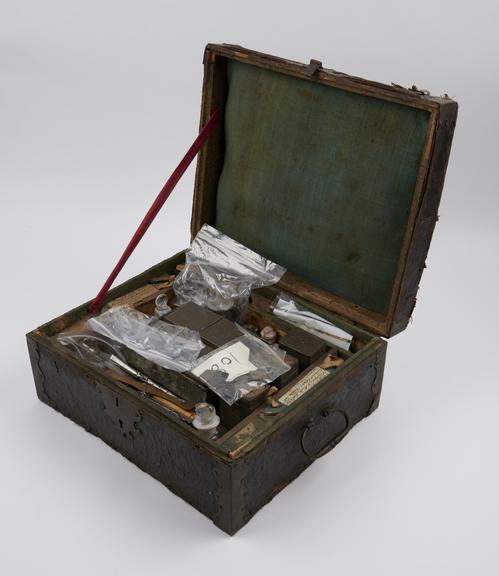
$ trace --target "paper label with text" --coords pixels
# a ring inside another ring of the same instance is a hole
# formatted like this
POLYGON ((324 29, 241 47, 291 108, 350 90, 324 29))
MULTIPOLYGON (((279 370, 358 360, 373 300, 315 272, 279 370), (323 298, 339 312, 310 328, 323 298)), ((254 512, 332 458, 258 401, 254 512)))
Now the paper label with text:
POLYGON ((289 406, 304 394, 314 387, 321 381, 329 375, 327 371, 319 367, 315 367, 300 380, 290 389, 278 399, 280 403, 289 406))
POLYGON ((237 342, 217 352, 211 354, 207 359, 192 370, 193 374, 199 377, 207 370, 217 370, 227 374, 227 383, 231 381, 258 368, 249 360, 250 350, 246 345, 241 342, 237 342))

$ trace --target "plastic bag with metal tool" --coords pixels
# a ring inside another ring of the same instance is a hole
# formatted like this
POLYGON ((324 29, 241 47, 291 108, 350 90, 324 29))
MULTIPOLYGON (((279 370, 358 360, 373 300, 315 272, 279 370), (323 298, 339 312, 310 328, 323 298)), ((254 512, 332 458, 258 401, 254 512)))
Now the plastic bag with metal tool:
POLYGON ((123 362, 125 361, 120 345, 106 337, 91 331, 81 331, 75 332, 71 330, 57 335, 58 342, 74 352, 77 356, 95 366, 102 369, 113 368, 114 365, 110 358, 113 356, 123 362))
POLYGON ((81 332, 74 332, 70 331, 61 334, 57 337, 59 342, 73 351, 82 359, 106 372, 112 377, 120 382, 137 390, 159 403, 166 409, 188 422, 193 422, 195 415, 194 408, 197 403, 181 398, 128 364, 125 359, 120 345, 104 336, 91 331, 81 332))
POLYGON ((299 305, 288 295, 281 293, 273 302, 271 307, 275 315, 300 328, 313 334, 331 345, 345 350, 349 350, 353 336, 325 319, 314 313, 299 305))
POLYGON ((250 391, 272 382, 290 369, 289 365, 283 360, 282 355, 277 352, 270 346, 258 338, 241 329, 241 336, 210 353, 203 356, 191 372, 202 381, 227 403, 231 405, 250 391))
POLYGON ((204 346, 201 340, 199 333, 184 327, 177 326, 158 321, 145 314, 124 306, 112 307, 101 315, 88 319, 87 324, 90 329, 127 347, 149 360, 163 367, 180 372, 188 371, 195 366, 199 354, 204 346))
POLYGON ((173 286, 179 305, 191 301, 201 306, 205 306, 216 312, 225 313, 231 320, 240 321, 246 311, 251 289, 276 284, 287 270, 272 262, 210 226, 205 224, 198 233, 187 251, 185 268, 177 277, 173 286))

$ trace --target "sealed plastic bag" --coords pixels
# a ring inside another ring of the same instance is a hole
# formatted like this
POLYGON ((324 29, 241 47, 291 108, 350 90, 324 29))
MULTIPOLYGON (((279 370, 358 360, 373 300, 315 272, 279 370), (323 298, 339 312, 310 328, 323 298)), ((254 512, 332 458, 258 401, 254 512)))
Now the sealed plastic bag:
POLYGON ((206 306, 214 311, 225 313, 234 320, 240 321, 246 310, 250 294, 252 289, 277 283, 286 271, 283 267, 276 264, 258 254, 212 227, 205 224, 198 233, 186 253, 186 264, 184 269, 177 277, 173 286, 179 305, 191 301, 201 306, 206 306))
POLYGON ((201 380, 227 403, 231 405, 251 390, 270 383, 290 369, 289 365, 283 360, 282 356, 267 344, 256 337, 241 329, 241 336, 201 358, 196 367, 191 372, 201 380))
POLYGON ((204 346, 198 332, 187 328, 168 324, 160 321, 151 322, 151 317, 125 306, 119 306, 110 309, 102 314, 88 320, 87 324, 90 329, 127 347, 147 359, 165 368, 181 372, 187 371, 194 367, 200 352, 204 346))
POLYGON ((345 350, 349 349, 353 336, 325 319, 299 305, 289 296, 282 293, 272 303, 273 313, 277 316, 300 328, 317 336, 332 345, 345 350))

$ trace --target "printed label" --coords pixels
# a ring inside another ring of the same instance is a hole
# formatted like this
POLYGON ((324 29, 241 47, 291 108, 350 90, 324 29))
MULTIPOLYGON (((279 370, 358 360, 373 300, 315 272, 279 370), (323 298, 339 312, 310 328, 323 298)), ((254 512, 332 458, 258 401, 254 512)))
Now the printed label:
POLYGON ((204 372, 208 370, 218 370, 227 374, 227 382, 231 382, 236 378, 257 369, 253 363, 249 361, 250 350, 246 345, 241 342, 237 342, 220 351, 213 353, 203 362, 191 371, 193 374, 199 377, 204 372))
POLYGON ((289 406, 304 394, 315 386, 330 374, 327 371, 319 367, 315 367, 282 396, 278 399, 280 403, 289 406))

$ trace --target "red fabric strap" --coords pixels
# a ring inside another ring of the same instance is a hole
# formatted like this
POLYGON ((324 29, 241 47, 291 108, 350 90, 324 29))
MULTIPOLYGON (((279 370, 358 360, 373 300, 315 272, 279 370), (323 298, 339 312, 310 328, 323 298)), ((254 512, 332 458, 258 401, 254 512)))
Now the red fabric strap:
POLYGON ((92 313, 97 312, 112 284, 160 210, 182 176, 203 145, 212 133, 214 129, 220 122, 222 117, 220 109, 216 108, 209 118, 208 122, 204 125, 196 139, 166 183, 156 198, 137 229, 119 260, 97 295, 90 305, 88 310, 92 313))

